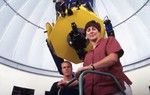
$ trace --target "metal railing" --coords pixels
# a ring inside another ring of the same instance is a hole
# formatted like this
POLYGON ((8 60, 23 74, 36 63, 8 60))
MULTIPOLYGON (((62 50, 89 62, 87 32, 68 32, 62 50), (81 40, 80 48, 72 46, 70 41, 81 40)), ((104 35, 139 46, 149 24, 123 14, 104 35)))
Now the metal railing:
MULTIPOLYGON (((116 77, 110 73, 103 72, 90 70, 85 70, 87 71, 83 71, 80 75, 79 78, 79 95, 83 95, 83 78, 85 75, 90 73, 99 75, 108 76, 109 76, 113 79, 120 91, 120 95, 126 95, 126 94, 120 84, 116 77)), ((73 82, 78 78, 73 78, 65 87, 69 86, 72 82, 73 82)), ((61 88, 60 90, 59 88, 58 95, 60 95, 61 88)))
POLYGON ((109 76, 113 79, 120 90, 121 91, 121 95, 126 95, 118 80, 117 80, 115 76, 109 73, 97 71, 89 70, 85 70, 87 71, 84 71, 80 74, 79 79, 79 95, 83 95, 83 76, 89 73, 100 75, 109 76))
MULTIPOLYGON (((67 87, 76 80, 78 79, 76 78, 75 76, 72 80, 67 83, 63 89, 65 89, 65 87, 67 87)), ((60 93, 62 89, 60 88, 58 91, 57 95, 62 95, 60 93)))

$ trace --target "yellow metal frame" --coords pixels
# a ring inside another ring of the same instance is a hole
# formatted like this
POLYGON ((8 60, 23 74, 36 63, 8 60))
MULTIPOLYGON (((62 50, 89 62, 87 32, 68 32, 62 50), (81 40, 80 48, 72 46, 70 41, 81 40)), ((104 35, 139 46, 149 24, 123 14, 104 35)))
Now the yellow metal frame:
POLYGON ((68 32, 69 34, 72 29, 71 24, 73 22, 75 22, 78 28, 84 28, 86 23, 91 20, 95 20, 100 23, 101 27, 101 35, 99 36, 104 37, 105 33, 104 25, 103 24, 103 20, 98 17, 97 16, 97 15, 83 7, 84 6, 80 6, 80 7, 79 11, 76 7, 72 9, 73 11, 73 15, 69 16, 61 17, 62 16, 58 17, 58 18, 54 26, 49 24, 50 23, 46 23, 46 29, 48 37, 48 42, 51 42, 53 47, 54 47, 54 48, 56 55, 67 60, 69 60, 75 63, 79 63, 83 61, 79 59, 78 56, 73 48, 68 45, 67 38, 68 32))

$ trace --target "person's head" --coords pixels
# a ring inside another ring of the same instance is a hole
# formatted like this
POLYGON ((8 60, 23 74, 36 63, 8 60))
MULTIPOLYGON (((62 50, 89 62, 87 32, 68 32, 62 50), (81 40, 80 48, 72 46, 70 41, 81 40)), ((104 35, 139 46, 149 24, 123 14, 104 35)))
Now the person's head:
POLYGON ((64 61, 61 65, 62 72, 64 76, 72 76, 73 72, 72 70, 72 66, 71 62, 67 61, 64 61))
POLYGON ((99 34, 101 31, 101 27, 99 23, 94 20, 90 20, 92 21, 87 22, 86 26, 85 24, 84 32, 86 36, 87 39, 91 40, 95 40, 95 39, 100 37, 100 34, 99 34))

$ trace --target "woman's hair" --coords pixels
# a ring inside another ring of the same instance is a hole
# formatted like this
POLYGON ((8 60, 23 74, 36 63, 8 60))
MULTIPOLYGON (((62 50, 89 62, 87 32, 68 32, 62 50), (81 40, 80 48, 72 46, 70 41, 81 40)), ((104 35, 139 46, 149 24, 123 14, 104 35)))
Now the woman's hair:
POLYGON ((101 27, 99 23, 94 20, 90 20, 92 21, 87 22, 86 26, 85 24, 84 32, 86 35, 86 31, 88 27, 93 26, 100 32, 101 31, 101 27))

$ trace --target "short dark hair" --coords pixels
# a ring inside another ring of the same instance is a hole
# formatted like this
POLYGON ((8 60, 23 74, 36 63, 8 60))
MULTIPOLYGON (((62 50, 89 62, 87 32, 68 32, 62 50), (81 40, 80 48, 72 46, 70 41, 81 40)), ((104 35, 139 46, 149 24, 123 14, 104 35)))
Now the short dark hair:
POLYGON ((96 28, 98 28, 96 29, 100 32, 101 31, 101 27, 99 23, 94 20, 90 20, 92 21, 87 22, 86 26, 85 24, 84 32, 86 35, 86 31, 88 27, 93 26, 96 28))

